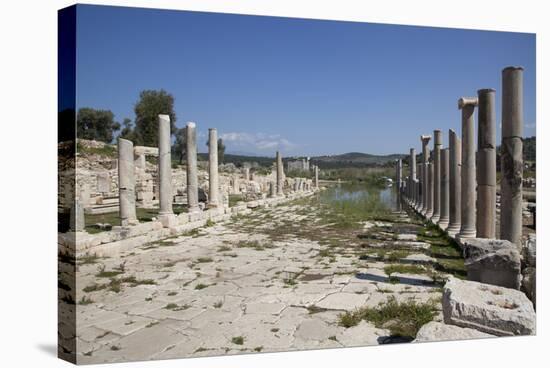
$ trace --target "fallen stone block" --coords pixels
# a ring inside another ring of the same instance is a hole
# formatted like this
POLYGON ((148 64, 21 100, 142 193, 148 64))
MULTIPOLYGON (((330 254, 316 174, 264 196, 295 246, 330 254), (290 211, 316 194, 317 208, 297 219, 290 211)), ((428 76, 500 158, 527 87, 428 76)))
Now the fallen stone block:
POLYGON ((521 257, 516 247, 511 242, 504 240, 473 238, 475 239, 464 239, 461 244, 463 249, 468 280, 480 282, 519 290, 521 285, 521 257))
POLYGON ((397 236, 397 240, 412 241, 416 241, 417 239, 417 235, 415 234, 398 234, 397 236))
POLYGON ((471 281, 464 281, 452 277, 444 286, 442 303, 444 323, 472 329, 498 336, 527 335, 535 334, 536 328, 536 316, 532 303, 525 294, 517 290, 471 281))
POLYGON ((492 337, 496 336, 473 329, 460 327, 454 325, 450 325, 439 322, 432 321, 422 326, 416 335, 414 342, 429 342, 451 340, 456 340, 475 339, 492 337))

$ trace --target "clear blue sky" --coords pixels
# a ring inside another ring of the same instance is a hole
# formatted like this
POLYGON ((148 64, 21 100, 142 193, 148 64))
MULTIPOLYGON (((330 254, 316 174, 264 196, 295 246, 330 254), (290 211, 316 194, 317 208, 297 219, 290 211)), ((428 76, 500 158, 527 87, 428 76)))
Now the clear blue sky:
POLYGON ((475 96, 479 88, 495 88, 497 92, 497 138, 500 142, 501 69, 510 65, 524 66, 525 136, 535 136, 535 34, 478 31, 270 17, 79 5, 77 12, 77 106, 112 110, 118 121, 134 117, 133 107, 142 89, 164 89, 174 95, 178 127, 194 120, 198 126, 201 151, 205 151, 206 132, 209 127, 216 127, 226 143, 228 152, 251 153, 272 156, 278 148, 286 155, 307 155, 334 154, 355 151, 378 154, 406 153, 410 147, 420 148, 419 134, 431 134, 435 128, 443 129, 445 146, 449 127, 460 133, 460 112, 456 106, 460 96, 475 96))

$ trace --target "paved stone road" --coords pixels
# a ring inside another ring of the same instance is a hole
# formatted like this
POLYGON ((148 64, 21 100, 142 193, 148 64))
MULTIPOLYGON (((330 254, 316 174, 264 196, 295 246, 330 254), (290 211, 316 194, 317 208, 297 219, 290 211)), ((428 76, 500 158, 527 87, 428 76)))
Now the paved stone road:
MULTIPOLYGON (((315 208, 302 204, 284 205, 269 209, 257 210, 253 214, 225 223, 203 228, 192 233, 145 246, 117 257, 92 260, 79 265, 77 277, 77 324, 78 328, 77 347, 79 363, 95 363, 262 352, 383 344, 390 332, 363 321, 355 327, 346 328, 338 325, 338 314, 363 306, 376 306, 392 295, 399 300, 413 299, 423 301, 441 296, 440 289, 431 284, 431 279, 421 275, 398 275, 400 283, 390 283, 384 270, 385 262, 359 260, 360 244, 350 237, 346 246, 336 245, 338 251, 327 253, 327 242, 300 235, 307 229, 314 232, 323 230, 315 208), (111 279, 123 281, 113 283, 111 279)), ((410 245, 411 249, 421 249, 427 244, 415 241, 417 228, 410 226, 408 232, 399 236, 403 246, 410 245)), ((391 230, 393 223, 365 222, 363 230, 382 234, 391 230)))

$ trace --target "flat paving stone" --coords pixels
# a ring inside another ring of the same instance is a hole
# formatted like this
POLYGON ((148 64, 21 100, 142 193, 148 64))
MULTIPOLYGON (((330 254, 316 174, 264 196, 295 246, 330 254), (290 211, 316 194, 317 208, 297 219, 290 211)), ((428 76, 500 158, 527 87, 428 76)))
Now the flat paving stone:
MULTIPOLYGON (((119 257, 101 259, 99 264, 85 265, 79 268, 79 284, 81 288, 97 283, 108 283, 109 279, 97 278, 98 266, 104 265, 106 270, 114 270, 125 260, 125 276, 134 275, 138 280, 153 279, 154 285, 122 285, 119 293, 105 289, 84 294, 94 301, 89 305, 77 305, 79 363, 98 363, 250 353, 372 345, 380 344, 390 333, 365 321, 346 329, 338 323, 341 313, 364 307, 376 307, 392 296, 399 301, 413 300, 423 302, 442 295, 437 288, 424 283, 432 280, 423 275, 393 274, 401 283, 392 283, 384 270, 388 262, 359 259, 364 252, 363 243, 389 250, 402 249, 419 251, 430 248, 428 243, 418 241, 415 232, 418 226, 386 221, 362 222, 361 227, 365 233, 382 240, 370 243, 370 238, 358 239, 355 234, 333 232, 333 227, 315 213, 303 214, 304 205, 281 205, 268 210, 256 209, 251 215, 200 230, 198 235, 167 239, 166 246, 157 246, 146 249, 135 248, 119 257), (303 230, 331 231, 330 239, 339 242, 344 239, 344 245, 331 246, 295 234, 289 222, 298 221, 303 230), (264 248, 241 246, 252 241, 258 241, 264 248), (272 234, 275 226, 283 226, 281 234, 272 234), (234 337, 243 337, 243 345, 233 343, 234 337), (321 256, 320 251, 329 249, 331 256, 321 256), (394 235, 406 226, 405 233, 394 235)), ((427 261, 413 256, 410 261, 427 261)))
POLYGON ((353 310, 362 306, 365 304, 369 297, 369 295, 358 294, 354 293, 342 292, 331 294, 315 304, 316 307, 326 309, 331 309, 349 311, 353 310))

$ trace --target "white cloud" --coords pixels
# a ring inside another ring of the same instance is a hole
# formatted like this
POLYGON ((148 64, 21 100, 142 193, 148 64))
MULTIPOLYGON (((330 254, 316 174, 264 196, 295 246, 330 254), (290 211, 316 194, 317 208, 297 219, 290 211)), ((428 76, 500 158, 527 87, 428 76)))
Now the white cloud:
POLYGON ((227 132, 229 133, 224 133, 220 136, 224 141, 229 150, 252 150, 257 152, 281 150, 284 151, 289 151, 297 146, 287 139, 278 134, 255 133, 237 132, 227 132))
POLYGON ((536 123, 532 122, 534 123, 528 123, 523 126, 528 129, 532 129, 536 128, 536 123))

